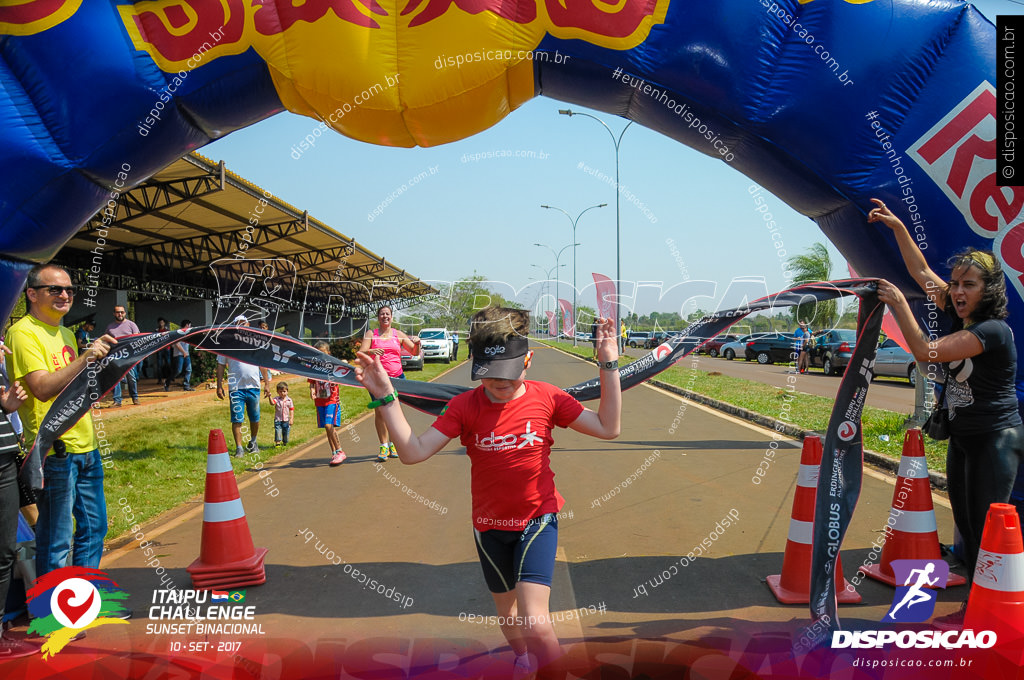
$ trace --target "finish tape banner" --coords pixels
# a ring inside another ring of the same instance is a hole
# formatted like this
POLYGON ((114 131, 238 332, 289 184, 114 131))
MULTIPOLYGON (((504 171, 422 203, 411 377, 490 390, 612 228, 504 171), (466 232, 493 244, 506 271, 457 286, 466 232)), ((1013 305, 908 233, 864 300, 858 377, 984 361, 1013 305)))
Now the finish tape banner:
MULTIPOLYGON (((622 389, 629 389, 659 374, 750 313, 855 295, 861 300, 856 347, 839 389, 824 443, 815 519, 812 562, 811 609, 815 644, 830 636, 830 630, 838 627, 834 574, 840 546, 859 496, 862 478, 863 446, 860 418, 870 382, 884 306, 877 300, 875 279, 850 279, 801 285, 751 302, 745 307, 715 312, 702 318, 640 359, 618 368, 622 389)), ((257 366, 361 389, 353 365, 335 358, 289 336, 247 327, 217 326, 125 337, 100 361, 86 367, 55 399, 21 468, 19 477, 33 490, 43 489, 43 460, 55 441, 79 420, 141 360, 182 340, 199 349, 257 366)), ((450 399, 471 387, 392 378, 402 403, 438 416, 450 399)), ((600 398, 600 379, 595 378, 564 389, 581 402, 600 398)))

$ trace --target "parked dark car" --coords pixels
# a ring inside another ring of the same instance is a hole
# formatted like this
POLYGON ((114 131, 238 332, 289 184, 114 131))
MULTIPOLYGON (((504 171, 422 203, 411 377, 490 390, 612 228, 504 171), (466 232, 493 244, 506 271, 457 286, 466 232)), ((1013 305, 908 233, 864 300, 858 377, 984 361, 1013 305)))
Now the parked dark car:
POLYGON ((664 331, 658 331, 653 333, 651 337, 645 342, 644 347, 648 349, 652 349, 664 343, 669 338, 669 333, 664 331))
POLYGON ((747 343, 745 350, 745 356, 748 361, 755 360, 760 364, 789 363, 797 359, 798 339, 789 334, 773 333, 752 340, 747 343))
POLYGON ((732 360, 738 356, 744 358, 747 343, 758 338, 768 335, 775 334, 771 332, 758 332, 756 333, 741 336, 736 340, 724 343, 720 349, 721 356, 728 360, 732 360))
POLYGON ((849 362, 856 343, 856 331, 851 329, 837 329, 823 332, 815 335, 810 350, 809 362, 811 367, 821 367, 826 375, 840 375, 845 369, 849 362))
POLYGON ((719 356, 722 345, 728 342, 732 342, 738 340, 740 336, 733 334, 722 334, 705 343, 699 350, 699 352, 707 354, 713 358, 719 356))

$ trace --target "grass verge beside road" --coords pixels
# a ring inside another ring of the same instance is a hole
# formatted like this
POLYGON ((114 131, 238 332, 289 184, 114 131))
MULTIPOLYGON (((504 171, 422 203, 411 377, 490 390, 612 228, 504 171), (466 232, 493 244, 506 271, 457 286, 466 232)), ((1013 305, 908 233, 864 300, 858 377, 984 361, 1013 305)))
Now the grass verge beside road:
MULTIPOLYGON (((131 526, 121 511, 123 505, 129 506, 139 525, 182 503, 199 498, 204 493, 208 436, 211 429, 223 430, 230 454, 234 452, 227 400, 218 400, 214 391, 201 387, 190 398, 170 400, 144 407, 125 406, 115 409, 103 408, 95 416, 98 434, 103 433, 112 450, 112 466, 105 470, 105 492, 109 519, 108 540, 114 540, 128 532, 131 526)), ((237 475, 289 452, 321 435, 324 431, 316 426, 316 415, 305 377, 274 377, 273 386, 284 380, 295 405, 295 415, 288 446, 274 448, 274 408, 265 397, 261 404, 261 417, 257 442, 261 451, 230 460, 237 475)), ((376 454, 376 439, 359 438, 350 424, 366 413, 366 390, 342 386, 340 391, 342 426, 340 430, 341 446, 350 456, 376 454)), ((406 378, 428 381, 459 363, 448 364, 428 362, 422 371, 407 371, 406 378)), ((332 472, 344 474, 344 465, 332 472)))
MULTIPOLYGON (((751 411, 789 423, 802 430, 816 432, 824 437, 834 400, 828 398, 797 392, 790 392, 782 388, 724 375, 716 371, 693 368, 687 357, 657 376, 657 380, 751 411)), ((904 434, 903 424, 909 415, 881 409, 866 407, 862 416, 864 447, 899 461, 904 434)), ((939 442, 923 437, 929 469, 945 474, 946 442, 939 442)), ((541 340, 546 344, 586 359, 591 359, 592 349, 589 343, 574 348, 570 342, 541 340)), ((685 423, 676 430, 685 436, 685 423)))

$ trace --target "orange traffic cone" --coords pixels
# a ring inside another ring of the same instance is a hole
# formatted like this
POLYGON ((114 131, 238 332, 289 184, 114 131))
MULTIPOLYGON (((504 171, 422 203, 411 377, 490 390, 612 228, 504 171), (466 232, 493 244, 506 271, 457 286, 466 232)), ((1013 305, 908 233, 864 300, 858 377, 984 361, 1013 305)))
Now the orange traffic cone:
POLYGON ((266 581, 263 561, 268 550, 264 548, 254 548, 222 430, 211 430, 209 435, 204 513, 200 557, 187 568, 197 589, 228 588, 262 584, 266 581))
MULTIPOLYGON (((803 443, 800 468, 781 575, 769 575, 766 580, 775 597, 783 604, 805 604, 810 602, 810 583, 812 552, 812 534, 818 478, 822 455, 822 443, 818 436, 806 436, 803 443)), ((861 602, 861 597, 852 584, 846 581, 842 574, 841 558, 837 558, 836 579, 837 599, 839 603, 852 604, 861 602)))
POLYGON ((996 643, 992 650, 1011 662, 1012 666, 1019 669, 1024 663, 1024 551, 1020 519, 1014 506, 1010 504, 992 503, 988 512, 964 621, 964 630, 971 629, 977 634, 985 629, 996 633, 996 643))
MULTIPOLYGON (((905 585, 898 583, 891 565, 892 561, 902 559, 927 560, 942 560, 926 460, 920 429, 909 429, 906 433, 892 505, 886 527, 887 535, 882 547, 880 563, 860 566, 859 571, 872 578, 894 587, 905 585)), ((967 581, 963 576, 950 573, 945 587, 964 585, 967 581)))

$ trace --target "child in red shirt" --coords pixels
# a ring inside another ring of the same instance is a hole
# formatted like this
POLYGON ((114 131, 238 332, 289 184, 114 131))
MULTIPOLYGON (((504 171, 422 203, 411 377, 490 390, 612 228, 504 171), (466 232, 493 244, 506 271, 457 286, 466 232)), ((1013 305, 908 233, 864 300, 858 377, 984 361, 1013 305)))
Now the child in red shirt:
MULTIPOLYGON (((341 425, 340 408, 339 385, 331 382, 312 379, 308 379, 310 394, 316 408, 317 414, 318 427, 324 428, 332 451, 332 456, 328 466, 334 467, 343 463, 347 456, 342 449, 337 430, 341 425)), ((329 354, 330 347, 328 343, 320 341, 315 345, 316 349, 329 354)))
POLYGON ((601 399, 597 413, 585 408, 574 398, 550 384, 524 379, 533 354, 528 348, 529 314, 523 310, 491 307, 478 312, 471 320, 472 377, 483 385, 453 398, 431 427, 419 436, 414 435, 396 399, 387 373, 376 357, 360 352, 356 375, 378 405, 403 463, 412 464, 427 460, 458 436, 472 463, 471 477, 474 535, 484 575, 495 602, 505 636, 516 655, 516 671, 528 670, 527 651, 536 657, 540 673, 555 672, 551 665, 561 654, 548 610, 557 539, 557 513, 565 502, 555 488, 549 462, 553 427, 565 427, 606 440, 619 436, 621 392, 617 367, 618 353, 613 319, 598 319, 597 350, 600 365, 601 399))

